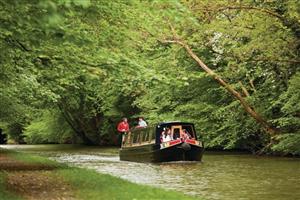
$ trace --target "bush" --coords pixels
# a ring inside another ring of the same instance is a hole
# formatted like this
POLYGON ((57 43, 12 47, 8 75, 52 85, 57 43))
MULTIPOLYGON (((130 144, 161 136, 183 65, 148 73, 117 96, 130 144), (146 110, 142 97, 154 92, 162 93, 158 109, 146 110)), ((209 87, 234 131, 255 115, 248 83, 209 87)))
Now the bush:
POLYGON ((25 140, 26 142, 31 144, 46 143, 72 143, 76 139, 73 131, 72 130, 63 118, 61 114, 59 112, 55 111, 50 111, 46 110, 42 115, 42 116, 33 121, 30 125, 25 128, 25 134, 24 132, 25 140))

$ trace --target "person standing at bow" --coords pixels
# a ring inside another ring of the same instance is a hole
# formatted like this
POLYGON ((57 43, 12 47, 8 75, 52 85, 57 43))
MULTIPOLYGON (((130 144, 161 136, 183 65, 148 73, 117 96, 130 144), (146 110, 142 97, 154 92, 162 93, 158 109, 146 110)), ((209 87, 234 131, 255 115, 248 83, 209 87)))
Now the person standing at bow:
POLYGON ((129 130, 129 126, 127 118, 123 118, 121 122, 118 125, 117 129, 119 133, 118 139, 118 143, 120 146, 120 148, 123 142, 123 137, 124 137, 123 135, 127 133, 129 130))

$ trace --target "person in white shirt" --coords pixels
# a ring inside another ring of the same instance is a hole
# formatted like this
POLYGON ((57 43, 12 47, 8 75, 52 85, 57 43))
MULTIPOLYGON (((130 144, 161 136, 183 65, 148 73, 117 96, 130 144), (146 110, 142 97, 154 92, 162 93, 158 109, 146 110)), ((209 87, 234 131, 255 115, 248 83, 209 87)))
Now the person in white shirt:
POLYGON ((148 126, 147 125, 147 124, 142 117, 139 117, 138 126, 139 127, 143 128, 148 126))
POLYGON ((171 130, 168 128, 166 128, 162 133, 162 142, 167 142, 172 140, 171 134, 171 130))

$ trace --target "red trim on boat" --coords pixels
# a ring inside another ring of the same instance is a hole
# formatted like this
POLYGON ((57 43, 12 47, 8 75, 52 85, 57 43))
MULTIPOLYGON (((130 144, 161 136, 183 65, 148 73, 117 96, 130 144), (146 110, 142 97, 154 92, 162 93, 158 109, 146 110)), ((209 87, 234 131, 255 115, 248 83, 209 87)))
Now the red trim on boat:
POLYGON ((195 140, 191 139, 186 139, 185 142, 191 144, 197 144, 197 142, 195 140))
POLYGON ((181 139, 177 139, 177 140, 170 141, 169 144, 172 145, 178 144, 182 142, 181 139))

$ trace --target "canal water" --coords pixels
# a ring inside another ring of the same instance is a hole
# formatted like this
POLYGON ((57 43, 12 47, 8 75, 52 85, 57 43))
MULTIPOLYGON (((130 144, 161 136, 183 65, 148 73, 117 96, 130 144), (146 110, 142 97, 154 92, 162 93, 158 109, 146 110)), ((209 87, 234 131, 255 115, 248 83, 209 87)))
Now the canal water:
POLYGON ((161 163, 157 164, 128 162, 119 160, 118 149, 114 148, 106 148, 88 147, 75 145, 2 145, 2 147, 33 153, 48 157, 57 161, 85 168, 89 168, 101 173, 105 173, 131 181, 136 183, 150 185, 167 189, 181 192, 210 200, 296 200, 300 200, 300 158, 273 157, 257 156, 239 153, 228 153, 208 152, 204 153, 203 162, 181 162, 161 163))

